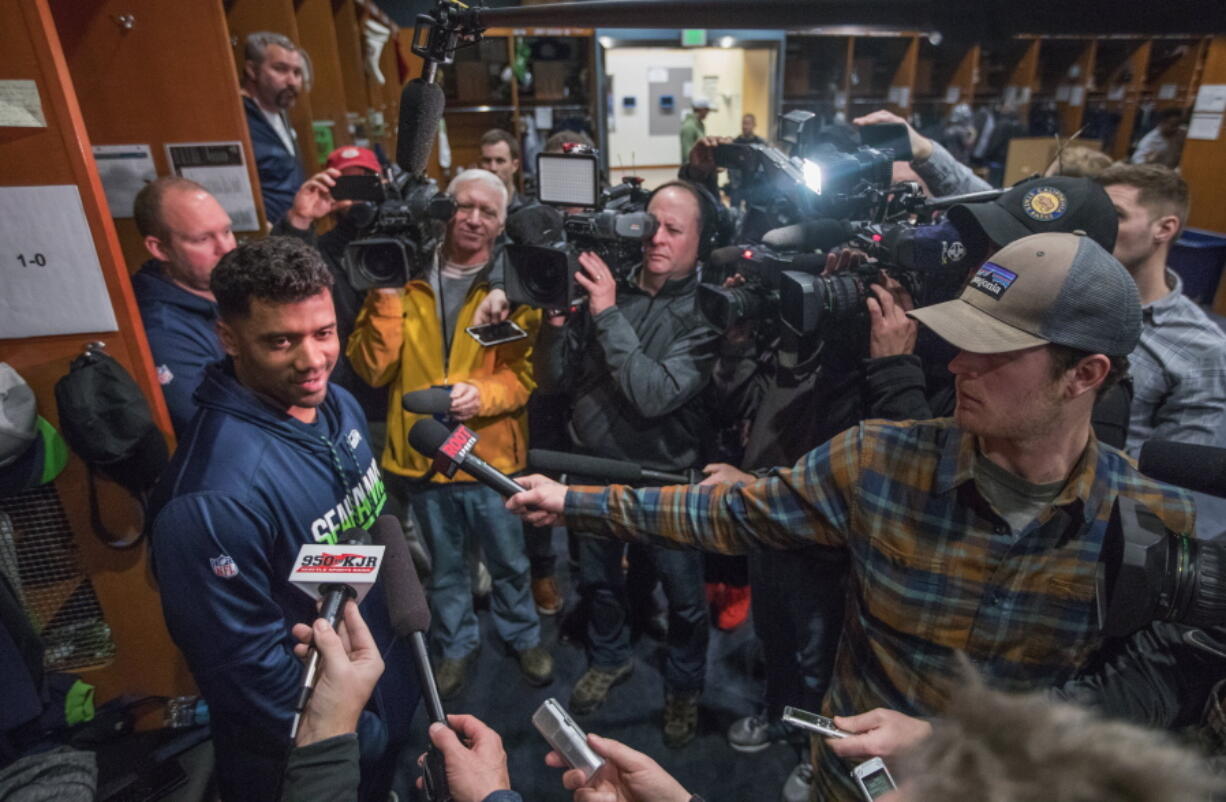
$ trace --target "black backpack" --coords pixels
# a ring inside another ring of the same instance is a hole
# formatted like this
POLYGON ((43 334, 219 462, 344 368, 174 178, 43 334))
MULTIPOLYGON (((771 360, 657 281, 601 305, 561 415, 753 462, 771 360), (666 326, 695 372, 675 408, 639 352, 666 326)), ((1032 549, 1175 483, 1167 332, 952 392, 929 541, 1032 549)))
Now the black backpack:
POLYGON ((100 522, 93 471, 119 484, 144 504, 148 492, 168 464, 169 456, 165 440, 155 425, 148 402, 131 376, 116 360, 104 351, 104 343, 92 343, 71 364, 69 373, 56 383, 55 390, 61 433, 71 449, 85 461, 90 469, 91 509, 96 527, 100 522))

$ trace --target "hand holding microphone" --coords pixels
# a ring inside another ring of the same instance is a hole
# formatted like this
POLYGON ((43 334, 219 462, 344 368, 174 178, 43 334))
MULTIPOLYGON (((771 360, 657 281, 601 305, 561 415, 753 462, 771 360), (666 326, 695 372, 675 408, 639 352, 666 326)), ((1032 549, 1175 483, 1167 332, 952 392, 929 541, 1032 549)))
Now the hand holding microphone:
POLYGON ((313 626, 301 623, 293 625, 293 635, 299 642, 294 648, 295 655, 305 660, 310 653, 321 654, 321 667, 314 691, 303 712, 295 742, 296 746, 304 746, 339 735, 355 732, 362 711, 384 669, 384 663, 377 646, 355 603, 346 602, 342 612, 343 624, 336 630, 323 618, 316 619, 313 626))

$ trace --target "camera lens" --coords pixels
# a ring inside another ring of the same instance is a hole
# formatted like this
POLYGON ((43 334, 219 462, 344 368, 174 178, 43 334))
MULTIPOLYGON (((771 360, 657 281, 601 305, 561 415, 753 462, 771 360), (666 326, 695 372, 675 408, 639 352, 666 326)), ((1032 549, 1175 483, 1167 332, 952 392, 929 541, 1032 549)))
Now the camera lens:
POLYGON ((407 283, 410 267, 414 262, 416 248, 413 243, 396 239, 372 239, 353 243, 347 248, 346 257, 350 269, 351 281, 358 290, 380 287, 399 287, 407 283))

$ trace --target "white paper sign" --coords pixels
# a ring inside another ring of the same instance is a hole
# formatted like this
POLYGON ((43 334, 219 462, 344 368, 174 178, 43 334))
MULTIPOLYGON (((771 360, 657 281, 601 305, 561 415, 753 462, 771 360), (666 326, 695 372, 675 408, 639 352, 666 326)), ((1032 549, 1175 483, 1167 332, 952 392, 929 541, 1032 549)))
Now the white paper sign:
POLYGON ((539 106, 534 108, 534 119, 536 126, 539 131, 551 130, 553 127, 553 108, 546 106, 539 106))
POLYGON ((956 86, 949 86, 946 91, 945 100, 945 104, 955 104, 959 102, 960 98, 960 87, 956 86))
POLYGON ((35 80, 0 80, 0 127, 46 127, 46 122, 35 80))
POLYGON ((104 145, 92 146, 96 164, 105 192, 111 216, 115 218, 131 218, 136 195, 144 185, 157 177, 156 170, 149 145, 138 144, 134 145, 104 145))
POLYGON ((1056 102, 1068 102, 1070 94, 1070 88, 1067 84, 1058 86, 1055 96, 1056 102))
POLYGON ((1123 100, 1125 96, 1126 88, 1123 84, 1112 88, 1108 93, 1108 99, 1112 101, 1119 101, 1123 100))
POLYGON ((1073 107, 1081 107, 1084 101, 1085 89, 1083 86, 1073 86, 1070 91, 1069 98, 1069 105, 1073 107))
POLYGON ((1177 84, 1164 84, 1159 87, 1157 98, 1161 100, 1166 100, 1175 99, 1177 92, 1177 84))
POLYGON ((666 83, 668 80, 668 73, 666 68, 650 68, 647 73, 647 83, 666 83))
POLYGON ((1224 115, 1220 113, 1214 114, 1208 114, 1194 113, 1188 126, 1187 138, 1201 140, 1218 140, 1224 115))
POLYGON ((174 173, 199 183, 214 196, 230 216, 234 231, 256 231, 260 227, 241 142, 166 143, 167 159, 174 173))
POLYGON ((1219 113, 1226 112, 1226 84, 1204 84, 1199 87, 1193 111, 1207 113, 1219 113))
POLYGON ((78 190, 75 185, 51 186, 0 187, 0 288, 0 338, 12 338, 116 331, 118 326, 78 190))
POLYGON ((910 98, 911 88, 908 86, 899 87, 898 98, 898 104, 900 107, 907 108, 910 106, 910 98))

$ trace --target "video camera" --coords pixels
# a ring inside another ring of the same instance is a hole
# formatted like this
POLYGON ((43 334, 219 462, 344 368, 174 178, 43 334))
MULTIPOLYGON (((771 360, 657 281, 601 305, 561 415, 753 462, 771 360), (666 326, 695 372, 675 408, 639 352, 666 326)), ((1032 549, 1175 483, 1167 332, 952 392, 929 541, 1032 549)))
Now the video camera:
POLYGON ((506 275, 506 290, 509 301, 544 309, 566 309, 580 301, 583 293, 572 278, 579 269, 577 258, 580 253, 590 251, 600 256, 615 274, 619 274, 641 259, 642 242, 655 235, 657 220, 645 210, 649 193, 641 187, 641 179, 629 177, 616 187, 600 190, 598 156, 593 148, 573 144, 567 152, 560 154, 539 154, 537 160, 539 198, 542 203, 562 208, 565 213, 556 240, 543 245, 518 243, 506 245, 509 268, 506 275))
POLYGON ((382 182, 383 198, 376 201, 363 201, 355 203, 348 213, 357 225, 360 238, 349 243, 344 250, 343 262, 348 278, 355 290, 402 287, 414 276, 426 271, 443 234, 444 224, 455 215, 454 199, 439 190, 434 179, 405 175, 399 186, 393 181, 382 182))

